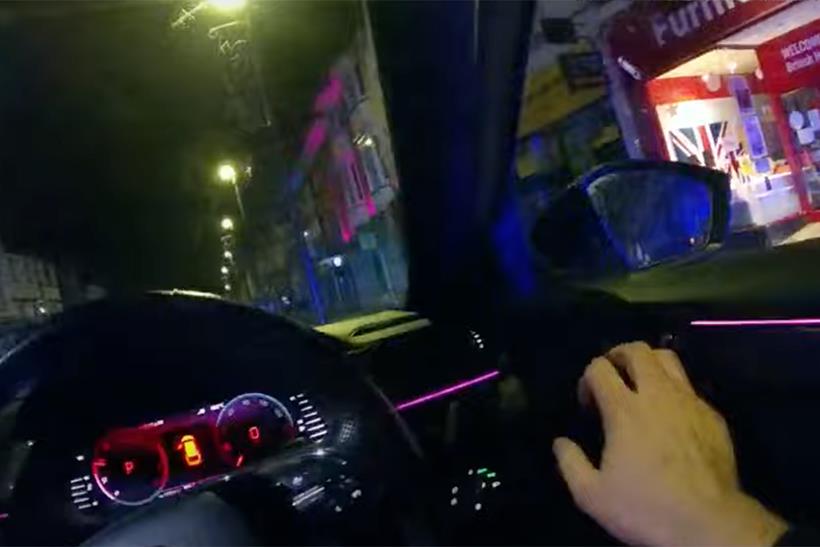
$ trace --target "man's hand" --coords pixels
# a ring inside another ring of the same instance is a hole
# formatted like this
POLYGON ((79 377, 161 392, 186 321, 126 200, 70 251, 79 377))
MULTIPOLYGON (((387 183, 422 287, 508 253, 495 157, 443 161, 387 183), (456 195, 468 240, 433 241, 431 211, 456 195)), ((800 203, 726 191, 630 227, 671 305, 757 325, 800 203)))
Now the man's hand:
POLYGON ((676 354, 667 350, 653 350, 644 343, 630 343, 613 348, 606 356, 593 359, 578 385, 581 402, 597 404, 606 438, 599 470, 594 467, 577 444, 566 438, 555 439, 553 448, 561 472, 577 505, 617 538, 631 544, 660 545, 771 545, 786 531, 786 523, 740 490, 732 444, 725 421, 718 413, 696 395, 676 354), (618 370, 631 380, 634 390, 624 383, 618 370))

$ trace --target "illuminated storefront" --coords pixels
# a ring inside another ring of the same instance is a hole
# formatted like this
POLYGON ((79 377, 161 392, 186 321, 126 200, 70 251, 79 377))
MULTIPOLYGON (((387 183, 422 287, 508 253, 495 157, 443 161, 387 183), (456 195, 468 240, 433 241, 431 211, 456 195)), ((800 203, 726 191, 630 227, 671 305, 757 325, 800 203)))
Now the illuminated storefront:
POLYGON ((786 1, 697 0, 671 3, 637 2, 606 27, 607 58, 613 85, 613 102, 631 155, 695 163, 722 170, 730 174, 732 195, 732 227, 737 230, 752 226, 767 226, 796 219, 820 220, 820 0, 786 1))

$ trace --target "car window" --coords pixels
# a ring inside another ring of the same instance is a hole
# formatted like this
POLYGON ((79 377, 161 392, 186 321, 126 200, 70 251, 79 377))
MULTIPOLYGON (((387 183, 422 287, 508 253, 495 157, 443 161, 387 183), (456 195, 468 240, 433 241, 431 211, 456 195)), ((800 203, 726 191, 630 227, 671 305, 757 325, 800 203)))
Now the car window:
POLYGON ((519 126, 516 161, 517 185, 525 211, 531 219, 541 213, 553 195, 597 163, 630 158, 666 160, 696 164, 728 173, 731 195, 730 233, 724 246, 739 249, 765 249, 820 237, 820 81, 820 1, 634 2, 627 0, 597 2, 536 2, 519 126))
POLYGON ((397 211, 400 189, 370 25, 363 2, 295 2, 256 0, 105 1, 0 3, 0 34, 6 54, 0 70, 3 117, 3 182, 0 189, 0 326, 9 331, 97 297, 176 289, 211 293, 315 325, 402 305, 407 285, 407 263, 397 211))
MULTIPOLYGON (((13 328, 46 318, 65 308, 104 296, 177 289, 211 293, 316 325, 403 305, 407 286, 407 259, 399 210, 401 186, 370 22, 363 1, 185 0, 159 1, 0 3, 0 38, 5 46, 0 93, 3 116, 3 182, 0 197, 0 328, 13 328)), ((730 178, 731 212, 726 248, 763 250, 820 237, 820 0, 637 2, 629 0, 538 0, 535 4, 516 141, 515 182, 527 230, 559 191, 597 164, 628 158, 658 159, 697 164, 726 172, 730 178)))

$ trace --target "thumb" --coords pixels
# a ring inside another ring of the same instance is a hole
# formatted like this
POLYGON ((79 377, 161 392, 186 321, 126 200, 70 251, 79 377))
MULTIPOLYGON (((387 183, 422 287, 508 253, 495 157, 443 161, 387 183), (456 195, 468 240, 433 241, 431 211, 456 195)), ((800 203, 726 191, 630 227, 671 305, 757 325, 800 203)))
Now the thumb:
POLYGON ((561 474, 567 485, 577 506, 589 514, 592 504, 592 495, 598 476, 598 471, 591 463, 581 448, 573 441, 564 437, 554 439, 552 448, 561 474))

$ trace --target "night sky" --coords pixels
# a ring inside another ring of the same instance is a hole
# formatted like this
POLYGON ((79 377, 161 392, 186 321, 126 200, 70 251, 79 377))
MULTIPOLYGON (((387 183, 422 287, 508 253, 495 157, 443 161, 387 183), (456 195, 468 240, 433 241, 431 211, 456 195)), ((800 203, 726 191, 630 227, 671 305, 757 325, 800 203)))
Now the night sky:
MULTIPOLYGON (((35 2, 0 4, 0 101, 3 129, 0 150, 0 239, 12 250, 33 252, 74 267, 90 281, 102 283, 114 292, 176 287, 216 291, 220 285, 218 217, 233 206, 231 191, 216 184, 212 173, 220 159, 276 152, 284 173, 292 161, 287 146, 268 145, 266 139, 297 143, 309 117, 309 105, 332 61, 343 51, 355 27, 355 3, 263 1, 254 6, 254 27, 263 73, 275 115, 278 135, 257 136, 239 133, 226 119, 221 77, 224 66, 206 32, 210 25, 221 22, 214 13, 203 14, 190 29, 170 30, 170 23, 183 2, 107 0, 100 2, 35 2)), ((252 180, 251 202, 279 182, 276 175, 252 180)), ((258 216, 265 206, 249 207, 258 216)))

